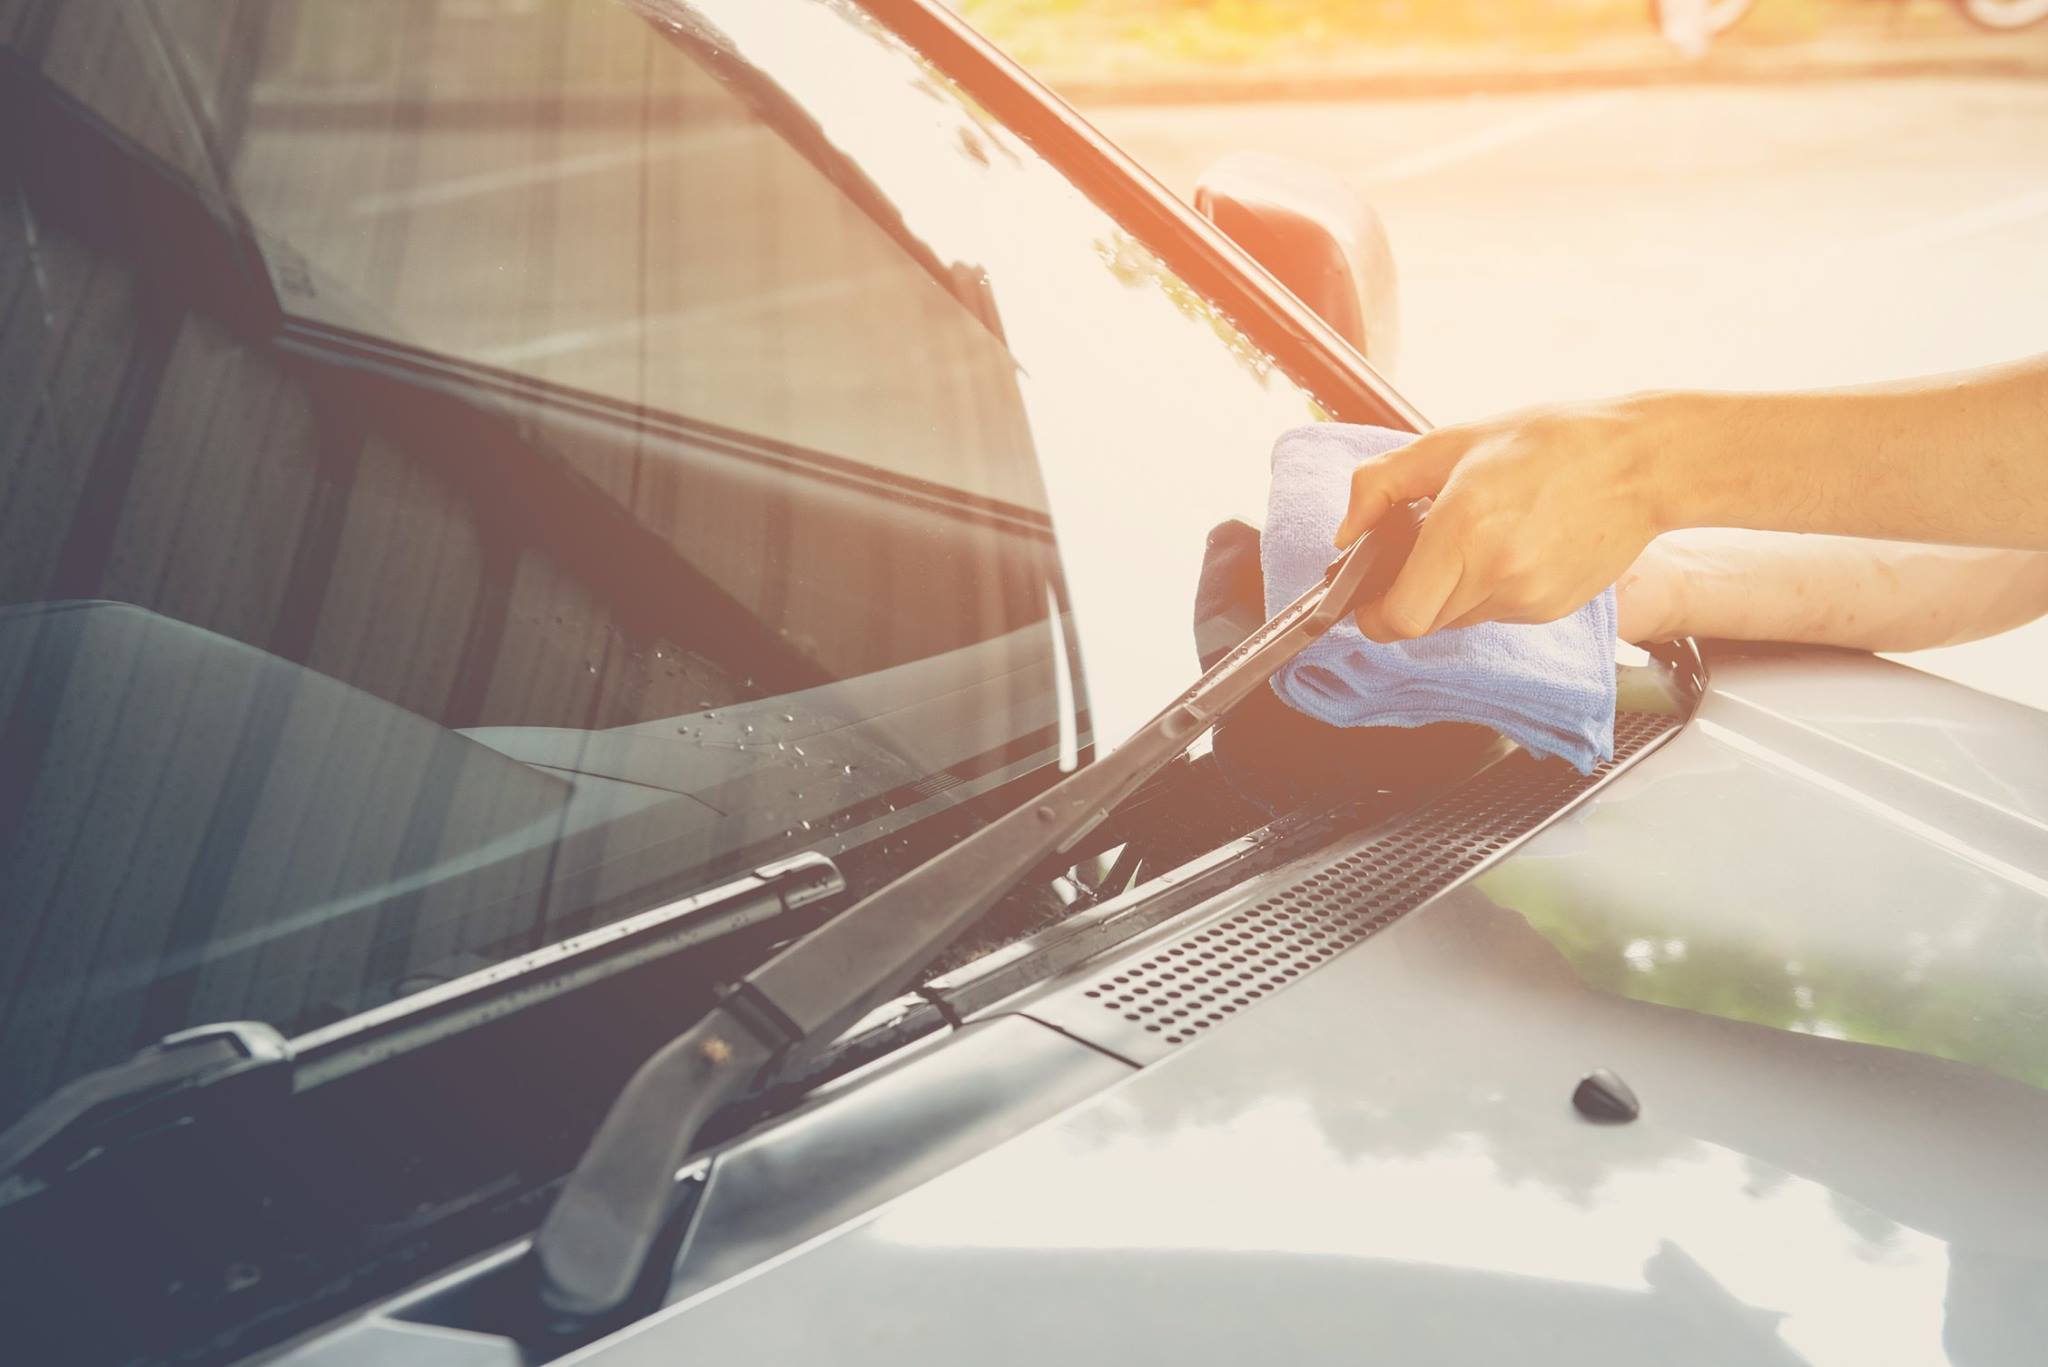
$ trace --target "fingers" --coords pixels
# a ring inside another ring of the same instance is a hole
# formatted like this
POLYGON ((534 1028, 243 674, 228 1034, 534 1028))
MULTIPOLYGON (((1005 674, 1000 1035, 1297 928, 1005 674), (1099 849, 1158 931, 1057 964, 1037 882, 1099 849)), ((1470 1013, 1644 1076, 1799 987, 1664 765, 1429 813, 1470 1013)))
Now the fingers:
POLYGON ((1449 522, 1431 518, 1425 519, 1408 559, 1382 600, 1363 606, 1354 616, 1360 630, 1369 638, 1381 642, 1413 638, 1429 631, 1460 583, 1463 568, 1457 539, 1449 522))
POLYGON ((1493 599, 1489 598, 1474 607, 1436 627, 1435 631, 1445 631, 1462 629, 1497 619, 1497 611, 1493 599))
POLYGON ((1559 620, 1577 611, 1604 589, 1605 585, 1583 584, 1573 589, 1534 599, 1523 599, 1512 584, 1497 585, 1481 602, 1455 614, 1448 607, 1432 631, 1442 631, 1460 629, 1486 622, 1539 625, 1559 620))
POLYGON ((1443 434, 1432 434, 1394 452, 1363 462, 1352 474, 1348 508, 1333 541, 1338 547, 1347 546, 1378 522, 1394 503, 1437 494, 1456 459, 1457 447, 1443 434))
POLYGON ((1395 473, 1380 460, 1360 465, 1353 473, 1347 509, 1332 542, 1341 548, 1349 545, 1380 521, 1396 500, 1391 492, 1395 481, 1395 473))
POLYGON ((1467 568, 1463 572, 1456 588, 1441 607, 1429 630, 1435 632, 1473 624, 1475 621, 1488 620, 1487 613, 1494 603, 1493 585, 1482 576, 1473 573, 1467 568))

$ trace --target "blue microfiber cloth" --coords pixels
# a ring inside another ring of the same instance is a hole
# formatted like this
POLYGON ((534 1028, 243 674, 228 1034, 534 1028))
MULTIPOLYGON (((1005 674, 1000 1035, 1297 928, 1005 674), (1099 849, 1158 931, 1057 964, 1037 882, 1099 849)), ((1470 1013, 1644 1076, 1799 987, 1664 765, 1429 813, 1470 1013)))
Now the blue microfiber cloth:
MULTIPOLYGON (((1348 617, 1282 668, 1271 682, 1281 699, 1300 712, 1339 727, 1416 727, 1449 720, 1488 726, 1535 754, 1560 757, 1585 773, 1613 754, 1616 606, 1611 588, 1567 618, 1540 625, 1483 624, 1383 646, 1364 637, 1348 617)), ((1413 440, 1407 432, 1327 422, 1288 431, 1274 445, 1268 512, 1261 548, 1267 614, 1275 613, 1318 581, 1335 554, 1331 543, 1348 503, 1350 474, 1358 464, 1413 440)))

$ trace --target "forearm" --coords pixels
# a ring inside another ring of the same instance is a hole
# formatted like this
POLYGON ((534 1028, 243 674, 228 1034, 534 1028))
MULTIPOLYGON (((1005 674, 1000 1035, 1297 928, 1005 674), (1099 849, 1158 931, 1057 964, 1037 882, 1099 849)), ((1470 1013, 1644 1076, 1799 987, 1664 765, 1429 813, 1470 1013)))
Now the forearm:
POLYGON ((1625 632, 1638 640, 1690 635, 1728 639, 1794 641, 1871 650, 1899 651, 1943 646, 1994 634, 2048 613, 2048 554, 1729 529, 1704 529, 1670 534, 1655 541, 1644 558, 1654 569, 1641 578, 1655 590, 1640 593, 1625 632))
POLYGON ((2025 549, 2048 549, 2048 356, 1961 375, 1842 391, 1782 394, 1660 394, 1628 401, 1642 417, 1643 460, 1658 503, 1657 523, 1666 528, 1721 526, 2025 549))
POLYGON ((1958 590, 1989 570, 1952 549, 1957 545, 2048 552, 2048 355, 2028 361, 1962 375, 1848 391, 1775 395, 1669 393, 1540 409, 1442 428, 1358 464, 1336 543, 1348 546, 1396 503, 1428 497, 1435 500, 1413 547, 1388 593, 1356 614, 1360 631, 1382 642, 1485 621, 1544 622, 1563 616, 1630 571, 1660 534, 1699 527, 1824 534, 1949 546, 1916 559, 1901 552, 1772 549, 1776 571, 1797 576, 1766 603, 1745 602, 1743 584, 1727 583, 1727 599, 1701 602, 1711 622, 1687 625, 1690 631, 1903 648, 2010 625, 1930 591, 1910 604, 1886 601, 1890 580, 1908 559, 1917 580, 1958 590))

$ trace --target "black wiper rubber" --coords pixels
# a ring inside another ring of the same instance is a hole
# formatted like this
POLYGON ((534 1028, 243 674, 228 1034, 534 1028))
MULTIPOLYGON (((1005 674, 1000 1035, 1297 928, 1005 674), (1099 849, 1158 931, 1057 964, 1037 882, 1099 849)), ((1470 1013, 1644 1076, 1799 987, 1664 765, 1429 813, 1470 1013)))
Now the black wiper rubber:
POLYGON ((844 891, 845 879, 830 857, 807 851, 719 884, 290 1039, 262 1022, 225 1022, 186 1029, 143 1048, 129 1058, 78 1077, 54 1092, 0 1133, 0 1205, 27 1188, 36 1175, 60 1173, 78 1157, 258 1094, 271 1103, 345 1072, 344 1057, 352 1051, 382 1061, 565 993, 592 988, 618 972, 689 949, 704 940, 777 917, 844 891))
POLYGON ((668 1217, 675 1179, 706 1119, 768 1068, 782 1068, 831 1041, 874 1007, 900 993, 914 973, 1037 864, 1074 846, 1128 796, 1311 642, 1359 606, 1384 593, 1411 548, 1427 503, 1399 505, 1330 566, 1323 580, 1273 617, 1117 749, 860 901, 752 971, 699 1022, 648 1059, 624 1087, 537 1233, 533 1246, 543 1298, 552 1311, 583 1321, 607 1315, 631 1298, 668 1217))
POLYGON ((312 1087, 568 993, 591 990, 614 975, 784 915, 844 892, 846 879, 830 857, 809 850, 648 909, 605 922, 592 929, 307 1032, 295 1039, 301 1086, 312 1087))

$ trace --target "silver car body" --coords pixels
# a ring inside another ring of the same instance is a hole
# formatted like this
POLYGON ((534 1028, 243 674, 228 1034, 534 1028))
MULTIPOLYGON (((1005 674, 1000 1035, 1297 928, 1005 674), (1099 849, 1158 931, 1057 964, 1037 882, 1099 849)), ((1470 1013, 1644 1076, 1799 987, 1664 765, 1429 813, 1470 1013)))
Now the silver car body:
MULTIPOLYGON (((720 1156, 669 1308, 575 1354, 573 1362, 1113 1362, 2034 1363, 2048 1337, 2048 902, 2048 731, 2036 713, 1882 661, 1826 651, 1712 652, 1698 711, 1557 820, 1363 941, 1317 958, 1302 934, 1270 938, 1299 973, 1175 1047, 1135 1025, 1103 986, 1166 981, 1167 946, 1213 945, 1234 965, 1255 950, 1217 929, 1264 903, 1319 894, 1304 927, 1346 910, 1341 868, 1367 868, 1385 833, 1360 832, 1190 910, 1065 980, 1003 1004, 941 1042, 720 1156), (1573 1110, 1574 1084, 1595 1066, 1617 1072, 1642 1101, 1636 1123, 1599 1125, 1573 1110)), ((318 1342, 294 1362, 441 1343, 420 1361, 512 1361, 510 1345, 429 1328, 439 1288, 318 1342)))

